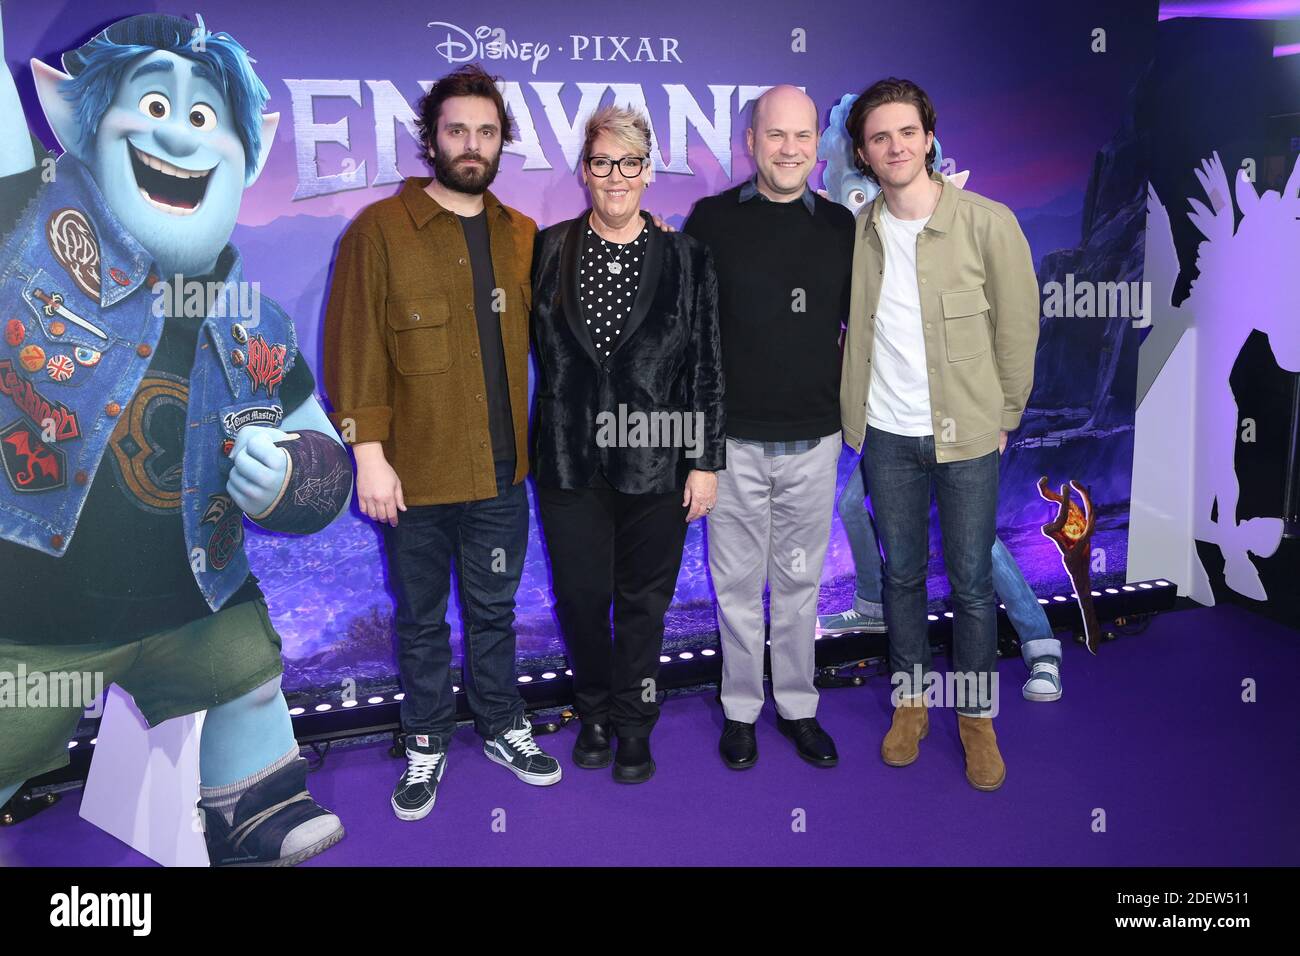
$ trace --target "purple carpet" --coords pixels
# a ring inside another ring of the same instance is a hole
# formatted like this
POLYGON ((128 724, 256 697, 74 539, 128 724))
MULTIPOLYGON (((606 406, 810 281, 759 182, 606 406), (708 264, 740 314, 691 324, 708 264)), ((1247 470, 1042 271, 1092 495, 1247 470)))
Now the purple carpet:
MULTIPOLYGON (((399 823, 388 808, 389 794, 402 765, 377 744, 338 750, 311 779, 314 796, 341 816, 349 833, 340 844, 306 865, 1294 865, 1300 862, 1300 821, 1293 808, 1300 780, 1300 700, 1291 683, 1300 666, 1300 634, 1233 606, 1160 615, 1145 633, 1105 644, 1095 660, 1076 645, 1067 646, 1063 666, 1064 697, 1056 703, 1028 703, 1019 694, 1025 671, 1018 659, 1000 662, 1001 710, 996 726, 1009 776, 997 793, 979 793, 966 784, 954 713, 936 710, 918 762, 900 770, 883 765, 877 748, 889 721, 889 683, 876 677, 863 687, 823 691, 819 717, 840 748, 840 767, 823 771, 803 764, 776 730, 770 702, 759 726, 760 763, 744 773, 725 769, 715 751, 722 718, 711 693, 670 699, 652 741, 659 772, 646 786, 618 786, 605 771, 579 771, 568 758, 577 727, 538 740, 564 763, 564 781, 551 788, 530 788, 484 758, 471 728, 458 731, 433 813, 420 823, 399 823), (1256 681, 1258 703, 1241 701, 1244 679, 1256 681), (1105 832, 1093 832, 1098 809, 1105 812, 1105 832)), ((76 791, 52 809, 0 834, 0 865, 146 865, 151 862, 78 818, 76 791)))

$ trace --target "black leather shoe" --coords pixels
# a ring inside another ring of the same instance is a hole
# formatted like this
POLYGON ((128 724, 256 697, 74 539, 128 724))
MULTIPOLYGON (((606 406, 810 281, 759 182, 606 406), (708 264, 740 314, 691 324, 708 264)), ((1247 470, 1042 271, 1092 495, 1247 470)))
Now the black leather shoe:
POLYGON ((806 718, 795 720, 787 720, 777 715, 777 725, 781 733, 795 742, 798 753, 806 761, 818 767, 835 767, 838 762, 838 756, 833 740, 820 726, 816 718, 806 718))
POLYGON ((599 769, 609 766, 613 759, 613 755, 610 745, 609 729, 607 724, 596 722, 583 722, 573 749, 573 760, 576 765, 585 769, 599 769))
POLYGON ((755 732, 755 724, 726 719, 719 744, 719 751, 728 768, 738 770, 746 769, 755 765, 758 755, 755 732))
POLYGON ((650 752, 647 737, 629 737, 617 736, 617 752, 614 760, 613 777, 616 782, 634 784, 646 782, 652 777, 655 771, 655 765, 650 752))

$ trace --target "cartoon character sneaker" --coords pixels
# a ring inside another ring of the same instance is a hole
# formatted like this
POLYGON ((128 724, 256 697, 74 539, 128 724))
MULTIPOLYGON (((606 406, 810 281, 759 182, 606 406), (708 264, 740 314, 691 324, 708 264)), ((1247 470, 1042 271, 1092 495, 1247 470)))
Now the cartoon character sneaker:
POLYGON ((1034 658, 1031 664, 1031 675, 1022 688, 1022 695, 1029 701, 1057 701, 1062 695, 1058 659, 1054 657, 1034 658))
POLYGON ((533 740, 531 723, 522 714, 516 717, 511 728, 484 743, 484 754, 491 760, 508 768, 522 781, 534 786, 547 786, 560 782, 562 771, 559 761, 542 751, 533 740))
POLYGON ((212 867, 292 866, 319 854, 343 838, 345 831, 338 817, 315 802, 306 788, 307 761, 301 757, 246 790, 236 804, 232 823, 227 823, 223 814, 199 801, 210 862, 212 867))
POLYGON ((819 615, 817 619, 817 633, 830 636, 853 633, 887 633, 887 627, 883 618, 865 614, 851 608, 841 613, 830 615, 819 615))

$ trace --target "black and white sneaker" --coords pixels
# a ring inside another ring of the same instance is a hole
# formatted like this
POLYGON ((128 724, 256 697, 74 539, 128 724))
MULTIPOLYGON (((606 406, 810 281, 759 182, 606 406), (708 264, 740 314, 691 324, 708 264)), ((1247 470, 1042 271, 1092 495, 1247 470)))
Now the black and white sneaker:
POLYGON ((437 787, 445 770, 447 753, 432 746, 429 735, 408 734, 405 739, 408 766, 395 787, 391 802, 392 808, 399 819, 409 821, 419 820, 427 816, 434 806, 437 787))
POLYGON ((559 761, 542 751, 533 740, 531 723, 522 715, 515 717, 512 727, 493 738, 484 742, 484 754, 491 760, 508 768, 526 783, 537 786, 547 786, 560 782, 562 771, 559 761))

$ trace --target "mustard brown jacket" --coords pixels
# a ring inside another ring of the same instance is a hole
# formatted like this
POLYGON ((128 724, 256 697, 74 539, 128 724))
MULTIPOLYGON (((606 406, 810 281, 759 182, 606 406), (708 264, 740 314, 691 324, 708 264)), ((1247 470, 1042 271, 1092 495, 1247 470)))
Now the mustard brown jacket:
MULTIPOLYGON (((409 177, 398 194, 365 208, 341 238, 324 326, 324 384, 333 407, 330 418, 349 443, 381 442, 386 457, 399 476, 408 506, 485 500, 497 494, 469 253, 458 217, 425 193, 428 177, 409 177)), ((536 223, 486 191, 484 198, 514 430, 517 485, 528 472, 527 438, 530 272, 536 223)))

